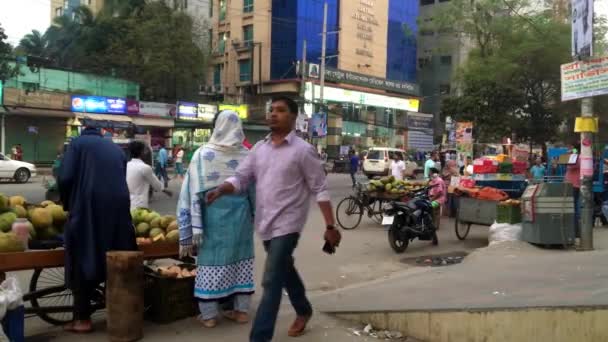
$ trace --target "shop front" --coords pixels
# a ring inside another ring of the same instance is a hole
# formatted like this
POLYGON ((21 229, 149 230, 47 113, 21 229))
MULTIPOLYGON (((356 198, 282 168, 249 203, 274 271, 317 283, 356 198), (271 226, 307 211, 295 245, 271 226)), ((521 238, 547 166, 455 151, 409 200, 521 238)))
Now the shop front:
POLYGON ((69 122, 67 130, 69 135, 75 136, 76 132, 80 133, 84 127, 92 127, 100 129, 104 138, 110 139, 115 143, 124 148, 134 139, 135 129, 132 118, 127 115, 127 104, 126 99, 110 97, 73 95, 71 103, 71 108, 75 115, 75 119, 69 122))
POLYGON ((131 118, 135 127, 135 134, 138 136, 146 136, 146 142, 150 144, 154 149, 162 145, 168 148, 172 147, 172 140, 173 128, 175 127, 176 105, 174 104, 128 100, 127 103, 127 111, 131 118))
MULTIPOLYGON (((328 113, 328 135, 325 141, 328 154, 332 157, 339 155, 340 147, 347 145, 353 147, 358 151, 368 149, 375 146, 382 147, 388 147, 403 148, 405 143, 404 131, 408 111, 417 112, 419 108, 419 100, 415 98, 407 98, 384 95, 342 88, 324 86, 324 100, 328 113)), ((320 87, 314 83, 308 81, 305 85, 305 98, 307 102, 305 109, 306 114, 319 112, 320 87)))
POLYGON ((51 164, 61 150, 66 139, 66 123, 75 116, 69 109, 70 95, 42 91, 32 92, 26 92, 22 89, 12 88, 4 88, 4 106, 2 111, 4 126, 2 140, 3 153, 10 156, 12 147, 20 144, 22 148, 24 161, 40 164, 51 164))
POLYGON ((178 102, 177 107, 177 119, 175 122, 175 129, 173 130, 172 141, 173 146, 179 145, 184 148, 186 161, 190 160, 192 155, 197 148, 208 142, 211 136, 213 119, 218 110, 217 106, 213 105, 187 102, 178 102))

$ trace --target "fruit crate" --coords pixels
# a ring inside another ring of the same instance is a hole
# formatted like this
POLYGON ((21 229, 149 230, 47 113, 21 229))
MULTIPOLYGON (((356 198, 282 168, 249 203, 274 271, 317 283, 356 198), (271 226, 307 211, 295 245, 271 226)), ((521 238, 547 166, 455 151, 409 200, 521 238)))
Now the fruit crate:
POLYGON ((518 205, 511 205, 497 204, 496 213, 497 213, 496 218, 496 222, 499 223, 517 224, 522 222, 521 207, 518 205))
MULTIPOLYGON (((194 294, 195 277, 181 278, 170 278, 161 276, 149 268, 145 268, 145 288, 144 293, 145 315, 145 319, 156 323, 165 324, 186 318, 194 316, 198 313, 198 309, 194 294)), ((181 268, 185 266, 191 269, 197 267, 193 265, 180 265, 181 268)))

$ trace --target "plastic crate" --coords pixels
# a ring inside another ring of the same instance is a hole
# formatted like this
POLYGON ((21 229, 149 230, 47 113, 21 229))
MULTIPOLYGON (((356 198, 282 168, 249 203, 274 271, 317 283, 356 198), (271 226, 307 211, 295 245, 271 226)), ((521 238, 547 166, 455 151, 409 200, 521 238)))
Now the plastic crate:
POLYGON ((521 223, 522 221, 521 209, 519 205, 505 205, 497 204, 496 213, 497 213, 496 218, 496 223, 505 223, 514 224, 521 223))
MULTIPOLYGON (((144 293, 145 313, 145 319, 157 323, 164 324, 194 316, 198 313, 198 307, 194 295, 194 291, 195 277, 181 278, 171 278, 163 277, 150 270, 146 269, 145 276, 145 289, 144 293)), ((188 269, 193 269, 195 265, 188 265, 188 269)))
POLYGON ((505 174, 509 174, 513 173, 513 164, 510 162, 502 162, 504 163, 499 163, 498 168, 498 173, 505 174))
POLYGON ((7 311, 5 316, 1 322, 1 326, 5 334, 9 341, 14 342, 22 342, 25 340, 24 335, 24 323, 25 313, 24 306, 21 306, 15 309, 7 311))

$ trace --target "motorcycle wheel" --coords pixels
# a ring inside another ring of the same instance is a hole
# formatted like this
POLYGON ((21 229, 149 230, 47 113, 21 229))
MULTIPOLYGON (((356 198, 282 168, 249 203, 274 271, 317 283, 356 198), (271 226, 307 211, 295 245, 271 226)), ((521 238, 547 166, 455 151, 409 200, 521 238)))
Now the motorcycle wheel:
POLYGON ((409 240, 407 237, 404 239, 398 235, 402 235, 398 233, 397 233, 395 229, 391 227, 388 232, 388 236, 389 244, 394 251, 399 254, 404 253, 407 248, 409 244, 409 240))

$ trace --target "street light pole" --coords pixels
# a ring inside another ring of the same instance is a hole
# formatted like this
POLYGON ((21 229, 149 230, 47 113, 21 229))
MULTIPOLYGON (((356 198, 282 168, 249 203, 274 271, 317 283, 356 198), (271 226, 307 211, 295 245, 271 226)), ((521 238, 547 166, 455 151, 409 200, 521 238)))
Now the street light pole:
POLYGON ((328 5, 326 1, 324 4, 323 26, 322 35, 322 48, 321 52, 320 81, 320 102, 321 110, 323 110, 324 100, 324 90, 325 76, 326 60, 325 62, 326 56, 326 51, 327 29, 327 25, 328 5))

